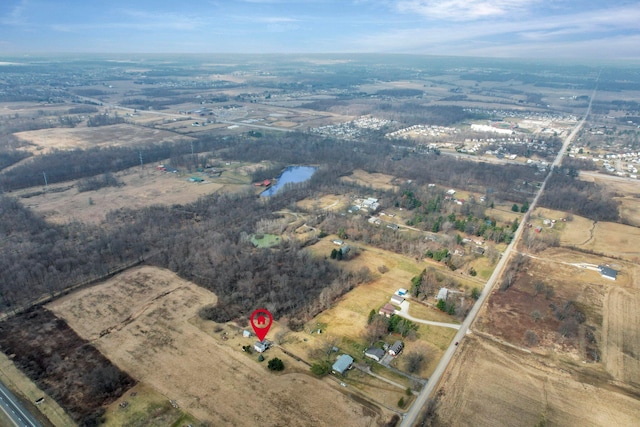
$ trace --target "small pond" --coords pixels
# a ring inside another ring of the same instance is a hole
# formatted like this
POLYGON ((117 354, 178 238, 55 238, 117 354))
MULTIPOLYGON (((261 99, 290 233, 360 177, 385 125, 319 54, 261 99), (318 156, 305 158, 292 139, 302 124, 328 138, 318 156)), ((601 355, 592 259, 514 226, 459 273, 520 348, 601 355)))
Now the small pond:
POLYGON ((318 168, 309 166, 288 166, 283 172, 277 180, 277 183, 264 191, 260 195, 260 197, 268 197, 275 194, 288 183, 299 183, 307 181, 318 168))

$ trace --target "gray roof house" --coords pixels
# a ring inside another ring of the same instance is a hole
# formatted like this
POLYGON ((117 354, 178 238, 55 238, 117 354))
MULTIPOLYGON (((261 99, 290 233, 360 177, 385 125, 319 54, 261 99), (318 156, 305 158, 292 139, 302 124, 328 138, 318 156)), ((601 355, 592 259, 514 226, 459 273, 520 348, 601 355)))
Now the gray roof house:
POLYGON ((366 350, 364 354, 365 356, 370 358, 379 362, 379 361, 384 357, 385 351, 379 348, 375 347, 371 347, 366 350))
POLYGON ((389 348, 388 353, 393 356, 397 356, 402 350, 404 346, 403 342, 398 340, 389 348))
POLYGON ((440 288, 440 289, 437 295, 436 300, 444 300, 446 301, 448 294, 448 289, 446 288, 440 288))
POLYGON ((404 297, 397 295, 393 295, 390 300, 391 303, 397 305, 399 305, 403 303, 405 299, 404 297))
POLYGON ((351 356, 344 354, 339 356, 335 363, 333 364, 332 369, 333 373, 338 373, 342 375, 350 368, 354 360, 351 356))
POLYGON ((602 277, 612 280, 616 280, 618 271, 609 267, 605 265, 599 265, 598 267, 601 273, 602 277))

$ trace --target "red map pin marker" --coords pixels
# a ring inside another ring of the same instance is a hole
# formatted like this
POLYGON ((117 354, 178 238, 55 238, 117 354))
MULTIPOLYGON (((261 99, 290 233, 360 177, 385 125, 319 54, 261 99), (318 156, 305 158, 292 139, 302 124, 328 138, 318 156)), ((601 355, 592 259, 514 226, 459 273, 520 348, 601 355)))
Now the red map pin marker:
POLYGON ((273 322, 273 318, 271 314, 268 310, 264 309, 257 309, 251 314, 250 321, 252 327, 256 335, 260 341, 263 341, 267 334, 273 322))

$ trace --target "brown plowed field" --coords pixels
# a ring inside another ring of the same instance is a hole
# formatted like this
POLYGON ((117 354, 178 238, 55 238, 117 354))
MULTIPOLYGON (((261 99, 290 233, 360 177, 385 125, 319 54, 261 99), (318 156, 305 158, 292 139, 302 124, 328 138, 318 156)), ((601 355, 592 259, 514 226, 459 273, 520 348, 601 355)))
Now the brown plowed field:
MULTIPOLYGON (((239 186, 221 184, 219 179, 208 179, 204 182, 198 183, 189 182, 187 177, 156 170, 148 166, 142 174, 135 168, 120 172, 114 175, 125 185, 117 187, 107 187, 92 191, 80 192, 74 187, 70 187, 66 191, 50 192, 21 200, 26 207, 42 214, 49 221, 56 223, 67 223, 73 220, 77 220, 87 223, 98 223, 104 220, 109 211, 125 208, 137 209, 156 204, 184 204, 192 202, 205 195, 214 193, 224 188, 231 190, 239 186)), ((16 193, 18 195, 33 192, 33 187, 16 193)), ((69 182, 50 187, 69 187, 69 182)))
POLYGON ((158 130, 127 124, 119 124, 110 126, 65 128, 54 128, 20 132, 14 134, 17 138, 34 144, 31 150, 34 154, 45 154, 55 149, 67 150, 76 149, 85 149, 102 146, 138 146, 149 143, 172 142, 191 139, 190 137, 166 131, 158 130))
POLYGON ((640 388, 640 362, 638 358, 640 354, 640 309, 640 291, 637 290, 614 288, 607 295, 604 302, 605 314, 603 321, 603 360, 607 370, 615 379, 640 388))
POLYGON ((629 396, 612 386, 603 386, 607 375, 596 370, 590 372, 581 368, 566 369, 566 365, 558 363, 555 359, 532 355, 500 345, 482 338, 469 336, 461 344, 461 350, 444 380, 438 413, 439 425, 462 426, 533 426, 544 420, 547 425, 570 426, 636 426, 640 409, 640 400, 629 396))

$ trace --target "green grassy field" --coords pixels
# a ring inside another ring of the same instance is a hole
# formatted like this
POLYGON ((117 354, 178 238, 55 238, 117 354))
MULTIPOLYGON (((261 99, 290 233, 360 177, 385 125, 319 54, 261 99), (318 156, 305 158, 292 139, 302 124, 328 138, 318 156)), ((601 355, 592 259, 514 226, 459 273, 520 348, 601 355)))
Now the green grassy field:
POLYGON ((280 236, 275 235, 271 234, 264 234, 260 235, 251 235, 251 241, 254 246, 261 248, 269 248, 275 246, 279 244, 281 239, 280 236))

